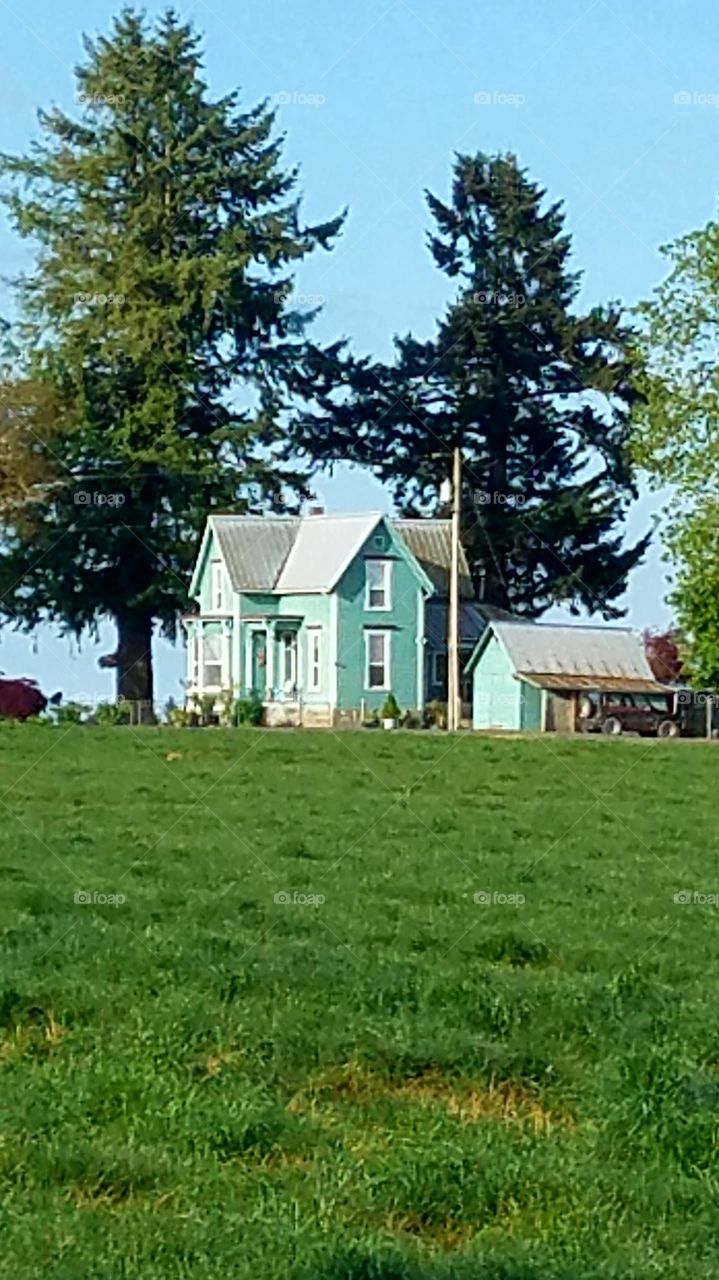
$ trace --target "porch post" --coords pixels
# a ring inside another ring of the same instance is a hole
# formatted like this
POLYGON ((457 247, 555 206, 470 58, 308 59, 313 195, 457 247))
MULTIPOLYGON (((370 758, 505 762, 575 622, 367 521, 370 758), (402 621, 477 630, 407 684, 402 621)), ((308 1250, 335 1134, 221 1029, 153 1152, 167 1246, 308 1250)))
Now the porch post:
POLYGON ((204 688, 204 624, 201 620, 198 622, 197 635, 198 673, 196 693, 200 696, 203 694, 204 688))
POLYGON ((273 620, 267 619, 266 624, 266 696, 267 700, 272 700, 272 692, 274 685, 275 630, 273 620))
POLYGON ((300 697, 303 687, 304 666, 303 657, 303 647, 306 637, 299 626, 296 631, 296 676, 295 681, 298 698, 300 697))

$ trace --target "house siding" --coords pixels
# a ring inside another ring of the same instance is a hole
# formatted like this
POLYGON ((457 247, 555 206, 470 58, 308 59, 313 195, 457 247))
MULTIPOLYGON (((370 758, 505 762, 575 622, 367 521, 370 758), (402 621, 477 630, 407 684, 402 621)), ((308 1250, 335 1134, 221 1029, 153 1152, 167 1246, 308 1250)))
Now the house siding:
POLYGON ((364 704, 369 710, 380 709, 389 691, 367 688, 365 682, 366 670, 365 634, 369 629, 387 630, 391 635, 389 685, 402 710, 416 709, 420 679, 417 668, 419 647, 417 643, 418 596, 421 588, 417 573, 408 562, 395 534, 383 522, 375 529, 340 580, 337 590, 338 707, 341 711, 357 708, 364 704), (366 564, 367 559, 387 557, 392 561, 391 606, 389 610, 369 610, 365 608, 366 564))
POLYGON ((517 731, 522 727, 523 699, 523 684, 514 677, 512 665, 506 652, 495 636, 491 636, 477 662, 473 676, 473 728, 478 729, 500 728, 517 731))
POLYGON ((283 620, 301 619, 298 628, 298 665, 303 703, 325 705, 330 703, 331 687, 330 654, 330 597, 323 594, 296 594, 280 596, 263 593, 241 593, 238 656, 239 666, 235 669, 242 672, 241 688, 250 689, 251 677, 248 667, 248 652, 252 631, 263 627, 262 619, 268 616, 272 624, 268 629, 268 666, 272 674, 272 687, 277 689, 282 687, 280 672, 281 644, 278 635, 283 620), (322 635, 320 661, 320 687, 316 690, 309 690, 309 632, 319 627, 322 635))

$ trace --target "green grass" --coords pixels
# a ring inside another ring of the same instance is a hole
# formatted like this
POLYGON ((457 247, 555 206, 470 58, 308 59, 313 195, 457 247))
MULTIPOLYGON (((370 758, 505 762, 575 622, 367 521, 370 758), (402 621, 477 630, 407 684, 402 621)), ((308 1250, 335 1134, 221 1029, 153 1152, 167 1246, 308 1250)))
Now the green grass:
POLYGON ((418 735, 4 727, 0 731, 0 932, 0 1273, 16 1280, 193 1278, 259 1280, 564 1280, 716 1277, 719 1252, 719 974, 719 909, 708 903, 675 904, 676 892, 719 893, 718 750, 706 744, 461 738, 418 735), (74 902, 74 893, 125 895, 122 904, 74 902), (323 903, 275 902, 277 894, 323 896, 323 903))

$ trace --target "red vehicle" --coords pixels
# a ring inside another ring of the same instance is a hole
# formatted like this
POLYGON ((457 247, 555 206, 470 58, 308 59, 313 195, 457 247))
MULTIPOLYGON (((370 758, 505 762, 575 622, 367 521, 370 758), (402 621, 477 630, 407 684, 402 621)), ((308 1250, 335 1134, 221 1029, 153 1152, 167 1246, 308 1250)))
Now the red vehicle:
POLYGON ((48 700, 34 681, 26 678, 10 679, 0 677, 0 717, 23 720, 39 714, 48 706, 48 700))
POLYGON ((654 694, 607 693, 583 696, 580 700, 577 727, 582 732, 602 732, 615 737, 626 731, 636 733, 642 736, 656 736, 662 738, 677 737, 680 733, 679 716, 672 710, 670 695, 654 694))

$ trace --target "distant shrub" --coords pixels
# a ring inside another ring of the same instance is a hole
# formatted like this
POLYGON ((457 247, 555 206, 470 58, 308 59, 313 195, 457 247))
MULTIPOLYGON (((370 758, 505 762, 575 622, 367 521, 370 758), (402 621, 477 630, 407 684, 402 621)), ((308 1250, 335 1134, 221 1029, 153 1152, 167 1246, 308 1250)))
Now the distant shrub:
POLYGON ((401 714, 400 709, 394 694, 390 692, 385 701, 381 713, 382 719, 391 719, 398 720, 401 714))
POLYGON ((423 722, 421 714, 415 711, 407 710, 401 718, 401 726, 405 729, 418 729, 423 726, 423 722))
POLYGON ((111 725, 128 725, 131 721, 131 710, 129 705, 122 700, 115 703, 101 703, 97 706, 94 718, 97 724, 106 726, 111 725))
POLYGON ((261 698, 255 694, 250 694, 249 697, 237 699, 234 705, 234 722, 236 726, 248 725, 257 727, 262 725, 264 717, 264 707, 261 698))
POLYGON ((87 705, 79 702, 69 701, 53 708, 53 714, 57 725, 64 726, 82 723, 88 716, 90 709, 87 705))
POLYGON ((447 729, 447 703, 435 699, 427 703, 425 710, 426 719, 429 726, 443 729, 447 729))
POLYGON ((215 694, 205 694, 201 697, 196 694, 193 699, 193 707, 190 713, 190 723, 199 724, 205 727, 219 723, 219 716, 215 709, 217 700, 215 694))
POLYGON ((170 709, 166 709, 167 723, 173 727, 177 728, 186 727, 190 724, 192 713, 186 708, 173 705, 170 709))

